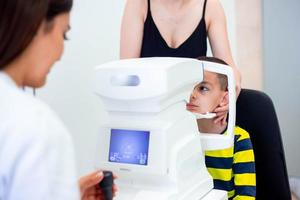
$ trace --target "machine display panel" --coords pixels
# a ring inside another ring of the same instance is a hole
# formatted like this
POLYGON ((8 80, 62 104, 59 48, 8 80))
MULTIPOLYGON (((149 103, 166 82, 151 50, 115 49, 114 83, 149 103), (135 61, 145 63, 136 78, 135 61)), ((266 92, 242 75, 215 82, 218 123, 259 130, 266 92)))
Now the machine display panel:
POLYGON ((130 130, 115 129, 111 129, 110 145, 109 150, 109 159, 108 157, 109 162, 122 163, 142 165, 147 165, 148 163, 148 157, 149 139, 150 131, 130 130))

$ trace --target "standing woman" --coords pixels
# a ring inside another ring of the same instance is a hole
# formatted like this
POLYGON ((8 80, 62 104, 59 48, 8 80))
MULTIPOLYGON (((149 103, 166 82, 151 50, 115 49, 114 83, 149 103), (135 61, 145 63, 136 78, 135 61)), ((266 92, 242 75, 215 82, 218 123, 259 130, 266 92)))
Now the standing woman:
MULTIPOLYGON (((181 57, 196 58, 202 56, 206 56, 207 50, 207 36, 211 45, 213 56, 222 59, 232 67, 235 73, 237 94, 239 94, 241 87, 241 79, 240 74, 233 60, 228 39, 225 15, 219 0, 131 0, 127 0, 122 23, 121 36, 120 55, 121 59, 127 58, 148 57, 164 56, 165 57, 181 57)), ((220 122, 226 123, 226 118, 228 107, 226 106, 218 108, 215 111, 219 117, 215 120, 215 123, 220 122)))
POLYGON ((70 28, 69 21, 69 15, 72 5, 72 0, 0 0, 0 7, 0 200, 18 200, 22 199, 35 200, 47 199, 52 200, 74 200, 80 198, 80 190, 82 199, 102 199, 101 190, 97 186, 103 177, 99 170, 79 179, 79 189, 76 174, 72 139, 64 126, 53 111, 41 101, 22 92, 21 88, 25 86, 39 88, 45 84, 47 75, 55 62, 60 59, 63 52, 66 34, 70 28))

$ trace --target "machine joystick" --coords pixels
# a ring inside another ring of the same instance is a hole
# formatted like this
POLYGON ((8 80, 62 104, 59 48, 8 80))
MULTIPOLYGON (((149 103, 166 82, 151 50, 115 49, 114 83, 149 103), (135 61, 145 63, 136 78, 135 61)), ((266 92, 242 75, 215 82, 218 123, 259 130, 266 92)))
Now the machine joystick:
POLYGON ((113 193, 112 189, 113 183, 113 173, 110 171, 103 171, 103 179, 99 184, 99 185, 102 190, 104 197, 105 200, 112 200, 113 198, 113 193))

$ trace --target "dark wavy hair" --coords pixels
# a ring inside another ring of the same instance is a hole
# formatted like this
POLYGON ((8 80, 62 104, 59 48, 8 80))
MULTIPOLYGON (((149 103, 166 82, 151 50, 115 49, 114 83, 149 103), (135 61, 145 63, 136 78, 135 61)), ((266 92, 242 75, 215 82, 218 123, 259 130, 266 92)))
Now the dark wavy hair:
POLYGON ((0 3, 0 71, 7 65, 20 55, 28 46, 31 42, 36 34, 41 24, 45 20, 50 23, 57 15, 64 13, 70 12, 73 4, 73 0, 1 0, 0 3))

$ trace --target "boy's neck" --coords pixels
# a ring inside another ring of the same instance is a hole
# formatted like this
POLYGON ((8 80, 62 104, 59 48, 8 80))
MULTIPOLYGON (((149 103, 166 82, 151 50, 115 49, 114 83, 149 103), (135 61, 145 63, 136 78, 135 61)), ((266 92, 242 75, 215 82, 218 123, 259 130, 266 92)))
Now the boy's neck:
POLYGON ((198 129, 201 133, 210 133, 221 134, 226 129, 227 125, 227 124, 222 125, 221 122, 215 124, 213 119, 197 119, 198 129))

